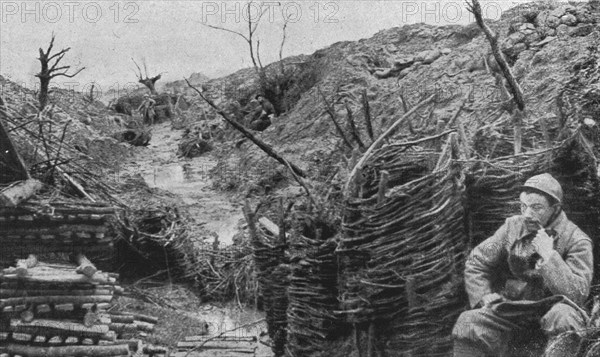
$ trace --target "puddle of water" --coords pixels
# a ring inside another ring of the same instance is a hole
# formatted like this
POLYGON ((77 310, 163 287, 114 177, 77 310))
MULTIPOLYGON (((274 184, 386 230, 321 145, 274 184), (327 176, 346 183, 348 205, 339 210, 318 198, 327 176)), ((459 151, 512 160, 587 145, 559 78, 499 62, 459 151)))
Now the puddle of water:
POLYGON ((222 196, 215 193, 211 190, 212 181, 209 176, 209 172, 216 162, 203 158, 197 158, 189 162, 172 164, 161 166, 152 166, 142 169, 142 176, 149 187, 162 189, 178 195, 188 207, 191 214, 200 222, 204 221, 206 230, 215 232, 219 237, 220 244, 233 244, 233 237, 237 232, 238 221, 244 217, 240 210, 234 210, 229 202, 222 196))
POLYGON ((226 309, 214 307, 209 305, 204 307, 201 312, 197 313, 199 318, 205 320, 209 326, 209 335, 217 335, 226 331, 236 330, 226 334, 247 337, 258 336, 261 332, 266 331, 267 327, 266 322, 263 321, 253 324, 255 322, 265 318, 265 313, 250 308, 240 309, 236 306, 230 306, 226 309))
MULTIPOLYGON (((223 333, 224 336, 234 336, 239 338, 250 337, 255 337, 262 340, 261 335, 265 334, 268 330, 264 312, 261 312, 251 308, 240 309, 237 305, 231 304, 225 308, 208 305, 203 306, 200 312, 197 313, 197 317, 207 322, 209 327, 207 332, 209 336, 216 336, 223 333)), ((267 357, 273 356, 271 348, 261 343, 257 343, 257 347, 254 356, 267 357)), ((211 356, 210 351, 206 351, 202 356, 211 356)), ((216 352, 213 356, 222 356, 221 352, 216 352)))
POLYGON ((211 166, 205 165, 192 168, 191 164, 173 164, 162 166, 155 166, 143 171, 143 178, 150 187, 155 187, 171 191, 174 190, 188 191, 192 189, 200 189, 210 187, 211 181, 208 174, 211 166))

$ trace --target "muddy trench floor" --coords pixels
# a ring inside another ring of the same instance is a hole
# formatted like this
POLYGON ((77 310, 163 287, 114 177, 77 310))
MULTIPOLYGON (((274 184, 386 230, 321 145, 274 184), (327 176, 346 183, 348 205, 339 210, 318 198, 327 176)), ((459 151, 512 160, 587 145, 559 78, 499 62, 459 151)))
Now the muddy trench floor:
MULTIPOLYGON (((242 204, 234 201, 232 195, 213 189, 210 172, 217 162, 210 152, 199 157, 190 159, 177 157, 177 147, 183 130, 174 130, 168 122, 152 126, 152 139, 147 147, 135 148, 133 157, 120 164, 117 170, 119 179, 136 181, 135 189, 123 194, 123 199, 140 202, 151 202, 172 203, 192 217, 195 230, 209 237, 218 237, 220 246, 231 244, 243 223, 242 204)), ((244 306, 234 302, 206 303, 195 293, 193 287, 184 284, 174 283, 168 280, 143 279, 143 283, 136 281, 124 281, 122 284, 126 291, 125 295, 118 298, 114 309, 146 314, 158 317, 159 321, 154 332, 145 338, 148 343, 165 346, 174 351, 178 342, 183 341, 186 336, 201 335, 215 336, 231 330, 236 330, 225 334, 244 337, 257 336, 256 356, 273 356, 265 337, 267 330, 264 312, 258 310, 253 306, 244 306)), ((213 355, 209 350, 190 352, 189 357, 206 356, 223 356, 216 351, 213 355)))

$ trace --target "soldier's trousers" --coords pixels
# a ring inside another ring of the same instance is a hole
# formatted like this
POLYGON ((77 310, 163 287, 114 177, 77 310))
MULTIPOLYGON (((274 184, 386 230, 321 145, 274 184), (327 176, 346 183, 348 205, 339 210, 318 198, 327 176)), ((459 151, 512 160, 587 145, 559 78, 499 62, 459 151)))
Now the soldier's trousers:
POLYGON ((466 357, 477 356, 504 356, 508 348, 509 344, 516 334, 528 333, 534 328, 541 329, 548 338, 565 331, 585 328, 587 316, 583 316, 583 312, 565 303, 557 303, 539 319, 533 320, 531 315, 503 317, 498 316, 492 309, 487 307, 465 311, 459 317, 453 329, 454 349, 454 356, 466 357))

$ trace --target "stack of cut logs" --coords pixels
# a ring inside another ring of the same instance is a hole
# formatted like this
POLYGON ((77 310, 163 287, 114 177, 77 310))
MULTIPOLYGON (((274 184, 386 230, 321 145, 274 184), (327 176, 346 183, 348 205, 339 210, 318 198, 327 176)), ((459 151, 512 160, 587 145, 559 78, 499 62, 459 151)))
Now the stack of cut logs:
POLYGON ((112 256, 113 239, 108 233, 108 220, 116 214, 114 208, 102 203, 72 201, 54 202, 50 205, 40 201, 30 200, 15 207, 0 205, 0 240, 3 248, 0 257, 0 264, 7 266, 16 260, 31 254, 44 254, 62 252, 82 251, 97 263, 99 263, 98 258, 104 256, 112 256))
POLYGON ((161 347, 143 346, 142 341, 134 337, 153 331, 157 319, 153 317, 108 311, 115 294, 121 294, 123 290, 117 283, 117 275, 100 271, 83 255, 79 254, 72 257, 78 265, 59 263, 40 263, 35 256, 31 255, 26 259, 18 260, 16 266, 2 270, 0 274, 0 357, 27 357, 44 356, 48 357, 87 356, 128 356, 135 352, 137 356, 166 354, 167 350, 161 347))

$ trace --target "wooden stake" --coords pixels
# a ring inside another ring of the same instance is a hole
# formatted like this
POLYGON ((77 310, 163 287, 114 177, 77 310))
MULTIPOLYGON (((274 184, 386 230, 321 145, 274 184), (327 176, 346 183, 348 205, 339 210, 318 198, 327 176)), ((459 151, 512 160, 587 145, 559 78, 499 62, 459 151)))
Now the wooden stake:
POLYGON ((55 166, 56 171, 70 184, 84 197, 93 202, 96 202, 94 198, 92 198, 78 182, 64 171, 60 166, 55 166))
POLYGON ((279 202, 279 233, 278 237, 281 244, 287 244, 286 240, 285 221, 285 212, 283 202, 283 197, 280 197, 279 202))
POLYGON ((552 143, 548 129, 547 125, 546 118, 545 116, 541 116, 539 120, 546 146, 547 149, 550 149, 552 147, 552 143))
POLYGON ((458 146, 459 150, 459 158, 465 160, 470 156, 470 150, 469 145, 464 126, 462 122, 458 117, 456 120, 456 125, 458 132, 459 138, 459 142, 458 146))
POLYGON ((335 111, 333 107, 327 100, 324 94, 320 91, 319 87, 318 90, 321 95, 326 107, 326 111, 334 124, 335 127, 339 135, 342 139, 344 143, 348 148, 353 149, 352 145, 346 136, 336 119, 335 111))
POLYGON ((351 133, 354 139, 362 150, 365 150, 365 146, 359 134, 353 118, 353 113, 350 107, 348 102, 346 100, 345 105, 345 106, 347 113, 347 121, 350 128, 351 133))
POLYGON ((369 324, 368 333, 368 345, 367 356, 370 357, 375 357, 375 324, 372 320, 369 324))
POLYGON ((522 112, 517 109, 513 112, 512 116, 514 128, 514 154, 516 155, 521 153, 522 151, 522 112))
POLYGON ((370 106, 368 100, 367 94, 367 90, 363 89, 361 96, 364 114, 365 123, 366 125, 367 131, 372 143, 375 139, 374 138, 374 134, 372 124, 372 120, 370 110, 370 106))
POLYGON ((442 165, 450 158, 452 158, 452 151, 456 148, 457 134, 455 133, 451 133, 448 138, 446 144, 443 148, 442 152, 439 157, 436 165, 433 171, 434 172, 436 172, 442 169, 442 165))
POLYGON ((385 200, 385 195, 389 178, 389 172, 384 170, 380 172, 380 179, 378 189, 378 197, 377 201, 379 205, 380 204, 385 200))
POLYGON ((408 303, 409 310, 410 309, 412 309, 416 307, 418 303, 417 301, 417 297, 415 283, 414 278, 411 277, 407 278, 407 279, 405 283, 405 292, 408 303))
POLYGON ((394 131, 405 119, 410 117, 412 114, 435 98, 436 94, 433 94, 412 108, 410 111, 406 113, 386 130, 368 149, 363 155, 359 161, 354 167, 351 172, 345 185, 344 192, 346 192, 347 197, 350 190, 351 181, 353 182, 357 174, 363 167, 375 149, 376 150, 383 143, 384 139, 394 131))

